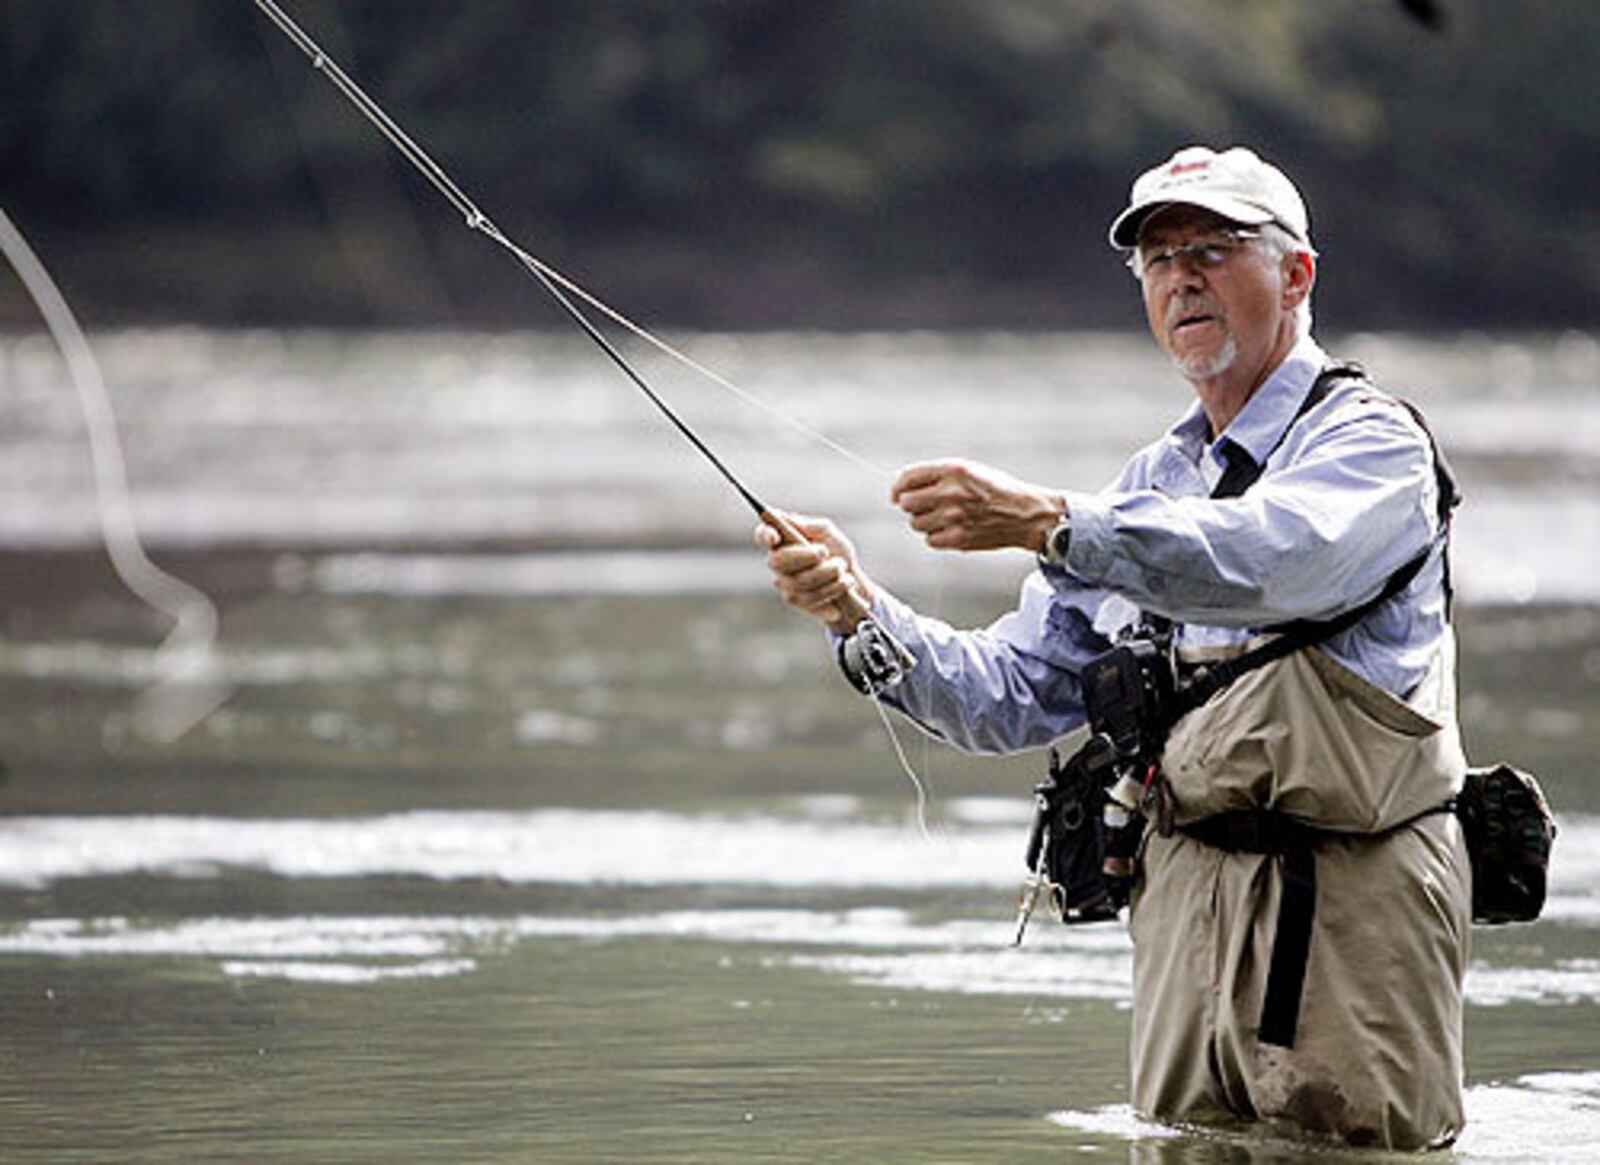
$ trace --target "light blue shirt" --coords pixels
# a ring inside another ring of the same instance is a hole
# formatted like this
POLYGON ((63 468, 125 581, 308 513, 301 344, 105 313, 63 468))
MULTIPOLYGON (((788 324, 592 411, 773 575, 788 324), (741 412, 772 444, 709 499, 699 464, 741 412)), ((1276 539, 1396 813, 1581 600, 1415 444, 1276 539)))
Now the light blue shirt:
POLYGON ((1108 488, 1095 494, 1065 492, 1073 529, 1065 569, 1043 564, 1023 582, 1017 607, 984 630, 958 631, 881 592, 873 615, 917 656, 918 665, 880 697, 959 747, 978 752, 1009 752, 1048 744, 1084 723, 1078 673, 1140 609, 1177 621, 1179 649, 1226 647, 1250 640, 1274 623, 1332 618, 1377 596, 1392 574, 1430 547, 1429 559, 1406 589, 1320 648, 1349 669, 1402 698, 1423 679, 1449 631, 1444 590, 1444 534, 1437 512, 1438 487, 1429 439, 1403 405, 1370 389, 1344 381, 1290 429, 1291 422, 1328 358, 1309 336, 1300 342, 1208 449, 1208 421, 1198 402, 1160 439, 1135 454, 1108 488), (1265 470, 1241 497, 1213 500, 1200 465, 1202 456, 1224 463, 1226 442, 1239 444, 1265 470))

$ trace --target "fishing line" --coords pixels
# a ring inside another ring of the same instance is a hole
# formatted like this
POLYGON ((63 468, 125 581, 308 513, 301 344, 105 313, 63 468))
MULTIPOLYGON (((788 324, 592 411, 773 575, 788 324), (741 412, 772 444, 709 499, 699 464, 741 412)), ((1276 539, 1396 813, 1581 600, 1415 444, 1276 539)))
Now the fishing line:
POLYGON ((274 0, 253 0, 257 8, 309 59, 311 63, 463 217, 466 227, 483 235, 510 253, 531 277, 549 294, 673 425, 760 514, 767 510, 701 441, 573 302, 575 298, 675 361, 785 425, 885 480, 892 473, 767 403, 644 328, 508 238, 434 159, 405 132, 274 0))
POLYGON ((58 286, 10 218, 0 209, 0 247, 34 303, 65 362, 85 422, 94 475, 96 508, 103 540, 115 574, 136 597, 174 622, 172 629, 153 654, 156 683, 144 693, 134 716, 137 729, 163 743, 176 741, 225 700, 229 690, 215 679, 214 647, 219 621, 216 606, 205 592, 155 565, 145 551, 133 514, 125 463, 112 404, 96 357, 58 286))
MULTIPOLYGON (((769 405, 621 314, 507 237, 434 159, 405 132, 274 0, 253 0, 256 6, 415 169, 462 216, 468 228, 483 235, 509 253, 691 445, 701 454, 762 520, 775 527, 786 540, 804 541, 803 535, 756 496, 665 401, 579 307, 577 300, 674 360, 789 427, 886 480, 892 473, 769 405)), ((914 771, 893 727, 876 698, 872 701, 886 728, 900 764, 917 792, 917 821, 924 837, 932 839, 927 826, 927 792, 924 782, 914 771)), ((886 639, 903 669, 914 665, 914 659, 890 636, 886 639)))
POLYGON ((915 770, 899 738, 898 733, 882 703, 876 696, 871 696, 870 701, 880 720, 891 743, 894 752, 903 772, 915 790, 915 817, 918 829, 923 840, 931 843, 934 839, 928 823, 928 810, 930 799, 925 780, 915 770))

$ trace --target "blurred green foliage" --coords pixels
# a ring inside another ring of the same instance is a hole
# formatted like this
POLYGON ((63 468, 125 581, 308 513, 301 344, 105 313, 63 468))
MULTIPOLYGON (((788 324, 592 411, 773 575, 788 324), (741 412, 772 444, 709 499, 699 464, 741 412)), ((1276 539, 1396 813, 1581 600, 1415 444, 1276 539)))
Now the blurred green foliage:
MULTIPOLYGON (((1591 326, 1600 318, 1600 245, 1593 192, 1600 167, 1600 5, 1587 0, 1437 0, 1437 28, 1392 0, 821 0, 284 0, 285 7, 448 169, 510 236, 632 312, 658 322, 719 326, 1138 326, 1137 304, 1103 236, 1134 174, 1188 142, 1248 143, 1289 170, 1307 195, 1324 261, 1317 311, 1324 327, 1591 326)), ((406 324, 546 322, 513 265, 497 261, 246 0, 8 0, 0 14, 0 199, 93 319, 406 324)), ((29 318, 10 286, 0 289, 0 323, 29 318)))

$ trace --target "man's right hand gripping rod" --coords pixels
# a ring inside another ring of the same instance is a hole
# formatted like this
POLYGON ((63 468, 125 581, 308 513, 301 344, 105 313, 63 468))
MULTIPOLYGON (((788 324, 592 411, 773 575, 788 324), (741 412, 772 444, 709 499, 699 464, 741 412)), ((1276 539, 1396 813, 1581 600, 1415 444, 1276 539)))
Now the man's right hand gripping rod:
MULTIPOLYGON (((853 628, 846 642, 846 652, 854 656, 853 667, 846 668, 861 677, 864 689, 871 695, 896 682, 916 665, 915 656, 877 621, 854 591, 848 590, 837 602, 842 621, 853 628)), ((804 545, 810 541, 794 524, 781 514, 768 508, 761 508, 759 518, 780 535, 780 545, 804 545)))

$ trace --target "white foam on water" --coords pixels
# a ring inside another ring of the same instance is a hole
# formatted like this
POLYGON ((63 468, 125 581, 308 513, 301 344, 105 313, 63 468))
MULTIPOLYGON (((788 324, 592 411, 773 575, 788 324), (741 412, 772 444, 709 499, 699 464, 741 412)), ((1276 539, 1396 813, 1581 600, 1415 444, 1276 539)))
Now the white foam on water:
POLYGON ((1063 1110, 1046 1114, 1047 1121, 1063 1128, 1094 1135, 1129 1140, 1169 1140, 1185 1135, 1185 1130, 1143 1119, 1128 1105, 1112 1105, 1086 1111, 1063 1110))
POLYGON ((1034 996, 1109 1001, 1125 1005, 1129 1001, 1132 972, 1131 951, 1097 952, 1024 949, 1019 950, 949 951, 891 955, 851 954, 794 957, 793 963, 843 976, 856 984, 887 989, 978 995, 1034 996))
MULTIPOLYGON (((35 919, 0 933, 0 953, 23 953, 64 957, 110 956, 284 958, 424 958, 467 950, 487 950, 521 940, 560 938, 611 940, 666 937, 771 945, 948 950, 978 949, 1008 957, 1009 919, 918 922, 900 907, 864 907, 837 911, 778 909, 685 910, 626 916, 566 915, 309 916, 184 919, 167 924, 136 924, 123 917, 35 919)), ((1071 951, 1097 957, 1126 955, 1127 938, 1118 927, 1057 928, 1030 938, 1035 953, 1071 951)))
POLYGON ((504 925, 494 920, 466 917, 301 917, 279 918, 209 918, 181 920, 170 925, 134 924, 124 918, 36 920, 0 936, 0 954, 28 954, 64 958, 134 958, 218 960, 221 971, 230 977, 279 979, 336 984, 364 984, 396 980, 435 979, 461 975, 477 968, 475 957, 450 957, 462 948, 492 950, 503 941, 504 925))
POLYGON ((1600 1071, 1540 1073, 1522 1076, 1510 1082, 1473 1086, 1466 1094, 1468 1124, 1456 1147, 1457 1158, 1470 1161, 1574 1162, 1600 1160, 1600 1071))
POLYGON ((1112 980, 1119 974, 1126 994, 1128 948, 1125 934, 1114 926, 1041 934, 1027 953, 1008 950, 1009 928, 1004 918, 920 923, 898 907, 868 907, 839 911, 779 910, 696 910, 625 916, 320 916, 183 919, 169 924, 135 923, 121 917, 34 920, 0 934, 0 955, 28 955, 70 959, 114 958, 192 959, 218 961, 225 974, 340 983, 367 983, 400 978, 436 978, 469 973, 484 959, 522 942, 564 938, 617 941, 636 938, 690 939, 778 947, 830 947, 865 951, 895 949, 916 952, 904 962, 882 964, 901 974, 878 974, 870 955, 819 958, 793 954, 785 962, 842 974, 857 981, 895 983, 922 990, 975 991, 999 963, 1032 968, 1020 981, 1015 974, 998 979, 998 993, 1066 994, 1084 998, 1109 998, 1112 980))
MULTIPOLYGON (((1457 1162, 1574 1162, 1600 1159, 1600 1072, 1543 1072, 1506 1082, 1476 1085, 1465 1090, 1466 1126, 1446 1158, 1457 1162)), ((1110 1105, 1090 1110, 1066 1110, 1049 1113, 1045 1119, 1061 1128, 1113 1140, 1131 1142, 1190 1140, 1225 1148, 1228 1160, 1272 1162, 1303 1158, 1312 1160, 1336 1150, 1237 1129, 1206 1130, 1168 1126, 1142 1118, 1127 1105, 1110 1105)), ((1392 1159, 1373 1152, 1373 1161, 1392 1159)))
MULTIPOLYGON (((1020 995, 1074 999, 1097 999, 1125 1005, 1131 1002, 1132 954, 1124 928, 1104 927, 1103 933, 1116 938, 1106 949, 1088 949, 1076 943, 1068 950, 1039 945, 1038 930, 1031 931, 1023 950, 926 950, 798 956, 794 962, 846 977, 857 984, 884 988, 975 995, 1020 995)), ((1600 959, 1563 959, 1548 967, 1490 967, 1476 963, 1466 974, 1463 989, 1468 1004, 1494 1008, 1511 1004, 1566 1005, 1600 1001, 1600 959)))
POLYGON ((0 935, 0 952, 41 954, 68 957, 99 956, 280 958, 356 958, 379 959, 422 958, 444 954, 463 941, 484 941, 499 935, 504 925, 488 919, 472 917, 365 916, 296 916, 279 918, 211 918, 185 919, 167 925, 135 924, 122 917, 87 919, 39 919, 0 935))
POLYGON ((222 971, 231 977, 280 979, 297 982, 358 985, 387 981, 448 978, 474 970, 477 963, 469 959, 430 960, 408 965, 372 966, 338 963, 302 962, 261 962, 229 961, 222 963, 222 971))
POLYGON ((1491 967, 1476 963, 1469 967, 1465 977, 1464 988, 1468 1001, 1479 1006, 1499 1006, 1512 1003, 1572 1003, 1600 1000, 1600 958, 1559 959, 1552 967, 1491 967))
MULTIPOLYGON (((41 888, 63 879, 150 874, 185 880, 214 879, 229 870, 259 871, 287 879, 419 877, 442 881, 493 878, 515 884, 674 886, 761 886, 794 889, 907 892, 976 887, 997 892, 992 918, 927 921, 893 906, 840 910, 683 910, 641 914, 242 919, 204 918, 141 926, 120 918, 36 920, 0 933, 0 954, 209 959, 262 968, 281 964, 283 976, 322 974, 296 965, 359 965, 373 972, 364 982, 411 974, 464 974, 480 959, 522 942, 566 938, 607 941, 652 937, 833 949, 786 955, 788 963, 888 989, 1128 1002, 1131 949, 1125 926, 1065 927, 1038 915, 1021 950, 1010 949, 1022 815, 1002 799, 982 798, 953 802, 947 835, 930 844, 905 826, 852 819, 860 805, 847 797, 797 800, 794 815, 687 815, 648 811, 422 812, 353 819, 255 820, 202 817, 23 817, 0 820, 0 883, 41 888)), ((1600 999, 1600 959, 1568 957, 1532 965, 1519 953, 1519 965, 1472 964, 1464 985, 1470 1003, 1567 1005, 1600 999)), ((1600 820, 1564 820, 1546 919, 1555 925, 1600 926, 1600 900, 1594 893, 1600 820)))
MULTIPOLYGON (((811 798, 796 802, 795 815, 692 815, 643 810, 424 811, 360 818, 308 819, 245 819, 191 816, 28 816, 0 819, 0 884, 41 888, 61 879, 149 874, 185 879, 213 878, 230 869, 259 871, 286 878, 422 877, 441 881, 492 878, 514 883, 657 886, 714 885, 911 891, 958 887, 1003 888, 1008 895, 1019 882, 1025 806, 998 798, 959 799, 944 807, 945 830, 931 841, 903 824, 852 819, 849 799, 811 798)), ((1543 917, 1560 925, 1600 926, 1600 818, 1564 818, 1550 869, 1551 896, 1543 917)))
POLYGON ((1558 834, 1552 848, 1549 872, 1549 889, 1552 897, 1580 896, 1600 885, 1600 817, 1566 817, 1558 815, 1558 834))
POLYGON ((1014 829, 965 829, 931 843, 903 825, 841 820, 831 816, 685 815, 651 811, 538 810, 525 812, 433 811, 347 819, 242 819, 177 816, 72 817, 62 816, 14 817, 0 822, 0 883, 37 887, 65 878, 151 873, 186 879, 214 877, 227 868, 257 870, 288 878, 421 877, 440 880, 496 878, 515 883, 899 888, 1012 885, 1019 880, 1023 837, 1014 829))
POLYGON ((694 910, 611 918, 587 916, 523 916, 514 921, 516 937, 574 937, 601 939, 673 937, 771 945, 844 946, 863 948, 945 948, 994 943, 1004 932, 1004 921, 955 920, 936 924, 918 923, 903 909, 891 907, 869 907, 838 911, 782 910, 694 910))
MULTIPOLYGON (((1126 1007, 1130 999, 1132 950, 1125 927, 1113 924, 1071 928, 1037 921, 1022 949, 1011 947, 1011 920, 999 909, 993 918, 923 922, 899 907, 864 907, 840 911, 773 909, 685 910, 633 915, 399 916, 307 916, 280 918, 205 918, 136 925, 123 918, 33 920, 0 934, 0 955, 196 959, 254 966, 355 963, 375 969, 372 980, 404 976, 406 967, 453 967, 420 975, 465 974, 479 961, 525 942, 556 939, 596 941, 667 938, 775 947, 831 948, 821 953, 790 952, 781 961, 877 988, 984 996, 1024 996, 1103 1001, 1126 1007)), ((1475 1006, 1580 1004, 1600 998, 1600 959, 1563 959, 1548 967, 1472 967, 1466 977, 1466 997, 1475 1006)))
POLYGON ((1596 578, 1600 576, 1600 520, 1592 497, 1576 496, 1554 485, 1543 489, 1488 489, 1477 491, 1463 507, 1452 540, 1452 574, 1458 594, 1469 604, 1528 604, 1594 603, 1596 578), (1512 534, 1516 541, 1515 553, 1509 553, 1505 535, 1512 534))

